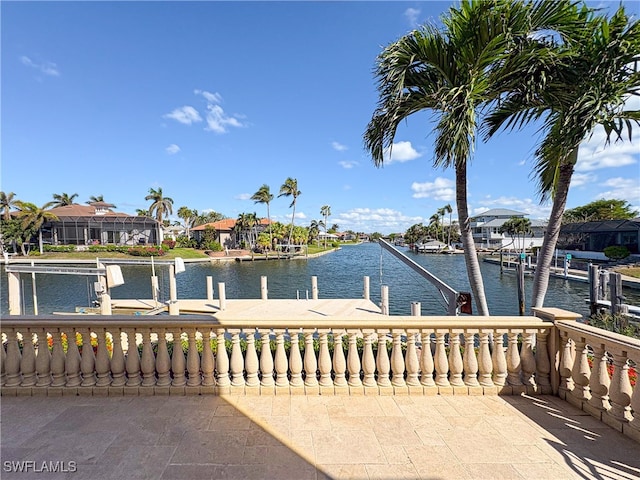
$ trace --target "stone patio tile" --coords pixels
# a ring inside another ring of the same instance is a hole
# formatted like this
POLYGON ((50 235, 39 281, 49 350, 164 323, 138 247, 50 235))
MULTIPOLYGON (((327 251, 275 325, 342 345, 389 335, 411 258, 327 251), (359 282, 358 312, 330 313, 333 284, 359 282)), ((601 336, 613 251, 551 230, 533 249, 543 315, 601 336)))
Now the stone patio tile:
POLYGON ((512 465, 508 464, 482 463, 477 464, 464 464, 471 478, 478 480, 522 480, 522 477, 516 469, 514 469, 512 465))
POLYGON ((205 430, 213 430, 217 431, 224 430, 248 430, 250 427, 252 422, 251 419, 245 416, 239 417, 232 416, 226 417, 219 416, 215 416, 210 419, 208 426, 205 430))
POLYGON ((392 424, 388 425, 383 425, 377 424, 373 427, 373 431, 378 440, 381 445, 409 445, 409 446, 422 444, 421 438, 416 433, 414 429, 410 427, 404 427, 396 426, 392 424))
POLYGON ((547 464, 535 463, 531 464, 523 463, 515 463, 511 465, 520 475, 523 479, 530 480, 574 480, 577 478, 590 478, 579 475, 578 471, 573 471, 569 468, 556 464, 547 464))
POLYGON ((368 479, 368 474, 365 465, 359 464, 320 464, 317 466, 318 470, 317 480, 349 480, 368 479))
POLYGON ((162 480, 205 480, 214 479, 215 468, 210 465, 186 464, 170 464, 165 469, 160 477, 156 477, 162 480))
POLYGON ((386 463, 386 459, 379 443, 375 435, 369 430, 345 430, 341 431, 329 430, 312 431, 313 443, 317 464, 361 464, 386 463))
POLYGON ((399 465, 411 463, 411 461, 406 451, 403 446, 398 445, 394 445, 388 446, 383 444, 381 447, 384 454, 389 465, 399 465))
POLYGON ((468 473, 464 466, 456 463, 441 463, 437 462, 423 463, 414 463, 415 468, 420 478, 424 480, 449 480, 470 479, 474 479, 474 477, 468 473))
MULTIPOLYGON (((443 446, 439 445, 433 446, 427 445, 425 446, 405 446, 404 448, 411 462, 418 468, 418 465, 429 464, 443 464, 456 465, 460 463, 448 446, 443 446)), ((419 469, 419 472, 422 476, 422 474, 419 469)))
POLYGON ((353 429, 360 430, 364 429, 371 428, 374 423, 373 419, 368 417, 341 416, 337 416, 329 415, 330 429, 340 430, 353 429))
POLYGON ((184 435, 174 452, 170 460, 171 464, 182 463, 193 464, 191 463, 221 465, 241 462, 244 447, 247 441, 248 431, 227 431, 223 432, 207 431, 193 431, 184 435))
POLYGON ((111 446, 105 450, 93 467, 95 472, 105 471, 109 471, 112 477, 119 478, 135 478, 139 479, 154 478, 160 477, 168 464, 171 456, 177 447, 171 446, 148 446, 137 444, 123 445, 111 446))
POLYGON ((372 465, 365 465, 369 480, 413 480, 419 477, 417 470, 413 464, 391 465, 379 465, 376 464, 372 465))
POLYGON ((396 402, 397 397, 389 396, 375 396, 376 399, 380 407, 383 412, 384 416, 395 417, 403 417, 404 415, 402 411, 396 402))

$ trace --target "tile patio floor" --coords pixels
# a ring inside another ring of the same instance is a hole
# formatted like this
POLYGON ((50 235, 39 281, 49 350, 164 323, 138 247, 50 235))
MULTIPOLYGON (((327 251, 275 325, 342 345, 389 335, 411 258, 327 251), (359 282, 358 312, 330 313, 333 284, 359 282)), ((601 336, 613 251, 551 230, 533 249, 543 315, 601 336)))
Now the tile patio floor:
POLYGON ((254 396, 56 397, 2 397, 0 407, 0 478, 4 479, 146 479, 486 479, 640 479, 640 445, 556 397, 380 396, 254 396), (7 462, 28 460, 36 462, 76 462, 76 473, 7 472, 7 462))

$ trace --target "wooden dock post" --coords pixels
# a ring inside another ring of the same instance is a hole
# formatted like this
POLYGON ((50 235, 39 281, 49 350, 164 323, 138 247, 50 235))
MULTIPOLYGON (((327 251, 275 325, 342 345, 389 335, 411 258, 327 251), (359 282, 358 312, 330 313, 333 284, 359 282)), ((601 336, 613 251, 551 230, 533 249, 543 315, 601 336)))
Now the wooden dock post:
POLYGON ((267 278, 267 276, 261 276, 261 299, 263 300, 267 300, 268 298, 267 278))
POLYGON ((382 285, 381 288, 381 313, 384 315, 389 315, 389 287, 386 285, 382 285))
POLYGON ((517 279, 518 295, 519 313, 520 317, 525 315, 525 287, 524 280, 525 266, 524 262, 521 257, 519 261, 516 265, 517 279))
POLYGON ((366 300, 370 300, 370 277, 368 276, 364 276, 364 281, 363 298, 366 300))
POLYGON ((311 277, 312 291, 312 298, 313 300, 317 300, 318 298, 318 289, 317 276, 313 276, 311 277))
POLYGON ((623 298, 622 291, 622 278, 621 274, 617 273, 610 272, 609 277, 609 287, 611 307, 611 314, 615 316, 616 315, 622 313, 622 302, 623 298))
POLYGON ((207 291, 207 300, 209 301, 213 301, 214 297, 213 281, 213 277, 212 276, 208 276, 206 277, 207 291))
POLYGON ((218 290, 219 302, 220 302, 219 306, 221 310, 225 310, 226 308, 226 296, 225 283, 223 282, 219 282, 218 285, 218 290))
POLYGON ((588 271, 589 279, 589 294, 590 314, 593 315, 597 314, 598 310, 599 290, 599 267, 590 263, 588 271))

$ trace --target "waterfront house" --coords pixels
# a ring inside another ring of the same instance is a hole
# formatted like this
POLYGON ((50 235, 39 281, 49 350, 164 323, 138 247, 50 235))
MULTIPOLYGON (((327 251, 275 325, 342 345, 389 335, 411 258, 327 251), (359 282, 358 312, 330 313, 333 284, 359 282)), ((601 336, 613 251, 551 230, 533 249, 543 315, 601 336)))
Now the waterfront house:
POLYGON ((629 220, 609 220, 564 224, 561 229, 558 241, 558 248, 566 253, 571 253, 578 257, 605 260, 603 251, 606 247, 615 245, 626 247, 632 255, 640 255, 640 217, 629 220))
MULTIPOLYGON (((199 242, 204 238, 204 232, 208 229, 214 229, 216 233, 216 239, 223 247, 231 249, 239 247, 240 241, 240 232, 235 231, 236 221, 237 220, 228 218, 218 221, 199 225, 190 229, 191 234, 193 239, 199 242)), ((269 224, 269 220, 265 218, 261 218, 256 226, 257 232, 258 234, 266 229, 269 224)))
POLYGON ((113 211, 114 205, 104 202, 93 202, 88 205, 74 204, 54 208, 47 210, 58 218, 54 221, 46 221, 42 227, 43 242, 54 245, 71 245, 86 246, 95 244, 106 245, 127 245, 131 246, 148 244, 152 245, 159 244, 162 238, 161 231, 161 224, 154 219, 146 216, 136 216, 113 211))
POLYGON ((525 245, 519 245, 523 238, 511 238, 507 233, 500 233, 500 229, 505 222, 514 217, 521 218, 526 218, 528 214, 508 209, 491 209, 472 218, 470 224, 474 241, 476 248, 482 248, 497 249, 501 248, 518 250, 539 247, 542 245, 545 230, 547 225, 547 221, 541 220, 530 219, 532 233, 525 238, 525 245))

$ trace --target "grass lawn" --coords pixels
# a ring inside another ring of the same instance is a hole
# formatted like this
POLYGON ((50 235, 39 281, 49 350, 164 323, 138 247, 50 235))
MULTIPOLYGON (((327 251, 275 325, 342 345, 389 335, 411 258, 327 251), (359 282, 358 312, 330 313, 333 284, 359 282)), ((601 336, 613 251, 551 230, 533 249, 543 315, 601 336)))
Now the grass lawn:
MULTIPOLYGON (((150 260, 150 257, 133 256, 124 253, 114 252, 71 252, 67 253, 57 252, 46 252, 41 255, 35 255, 28 257, 15 257, 21 259, 32 258, 35 260, 41 259, 70 260, 93 260, 97 258, 114 259, 129 259, 150 260)), ((177 257, 185 259, 200 258, 210 258, 202 251, 189 248, 174 248, 166 252, 163 256, 153 258, 171 260, 177 257)))
POLYGON ((639 278, 640 278, 640 267, 635 266, 633 267, 624 267, 616 268, 615 271, 620 274, 632 277, 639 278))

